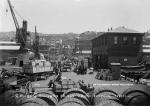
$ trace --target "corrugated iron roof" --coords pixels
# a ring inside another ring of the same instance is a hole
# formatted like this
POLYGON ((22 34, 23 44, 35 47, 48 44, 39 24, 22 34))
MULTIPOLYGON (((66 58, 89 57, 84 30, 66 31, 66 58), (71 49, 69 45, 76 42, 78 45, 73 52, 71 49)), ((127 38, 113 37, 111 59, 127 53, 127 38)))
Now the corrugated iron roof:
POLYGON ((86 33, 87 34, 84 33, 80 34, 79 38, 77 39, 82 40, 92 40, 102 35, 103 34, 105 33, 103 32, 93 32, 89 33, 88 34, 86 33))
POLYGON ((15 42, 4 41, 0 41, 0 50, 19 50, 20 48, 20 44, 19 44, 15 42))
POLYGON ((79 39, 82 40, 91 40, 96 37, 97 37, 97 33, 92 31, 87 31, 85 32, 80 34, 79 39))
POLYGON ((18 44, 16 42, 6 41, 0 41, 0 44, 18 44))
POLYGON ((20 48, 19 44, 18 46, 0 46, 0 50, 19 50, 20 48))
POLYGON ((137 30, 127 28, 123 26, 119 27, 116 28, 111 30, 111 28, 109 32, 112 33, 142 33, 138 31, 135 31, 137 30))
POLYGON ((96 39, 106 33, 104 32, 97 32, 97 36, 94 38, 90 40, 92 40, 96 39))

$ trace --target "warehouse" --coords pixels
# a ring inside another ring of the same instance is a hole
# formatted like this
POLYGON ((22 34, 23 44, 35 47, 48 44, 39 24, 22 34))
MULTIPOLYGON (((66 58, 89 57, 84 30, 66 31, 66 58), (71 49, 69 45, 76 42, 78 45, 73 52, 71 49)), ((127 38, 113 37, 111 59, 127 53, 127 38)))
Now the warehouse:
POLYGON ((74 50, 75 54, 78 58, 80 60, 84 58, 88 59, 88 66, 91 67, 92 65, 92 57, 91 59, 92 55, 91 57, 92 45, 92 41, 91 40, 96 37, 97 37, 97 33, 92 31, 88 31, 81 33, 75 41, 75 49, 74 50))
POLYGON ((138 61, 139 51, 141 46, 142 40, 143 35, 144 37, 144 33, 141 33, 137 31, 123 27, 117 27, 119 28, 109 30, 109 31, 102 34, 100 33, 102 35, 98 35, 98 37, 92 40, 92 55, 94 68, 108 68, 109 64, 113 62, 117 63, 121 63, 121 65, 126 66, 137 65, 138 61))
POLYGON ((21 45, 15 42, 4 41, 0 41, 0 61, 2 61, 6 60, 10 57, 16 57, 19 52, 20 46, 21 45))

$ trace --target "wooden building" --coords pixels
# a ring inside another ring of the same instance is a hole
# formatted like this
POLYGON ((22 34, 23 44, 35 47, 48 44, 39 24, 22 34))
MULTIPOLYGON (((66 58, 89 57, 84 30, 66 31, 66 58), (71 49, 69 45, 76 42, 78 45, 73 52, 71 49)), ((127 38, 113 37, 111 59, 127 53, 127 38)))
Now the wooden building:
POLYGON ((111 30, 102 34, 101 32, 99 36, 98 34, 98 37, 92 40, 92 55, 94 68, 108 68, 109 64, 112 63, 121 63, 121 65, 126 66, 137 65, 138 63, 138 57, 141 44, 144 33, 141 33, 137 31, 123 27, 118 27, 118 28, 111 30))

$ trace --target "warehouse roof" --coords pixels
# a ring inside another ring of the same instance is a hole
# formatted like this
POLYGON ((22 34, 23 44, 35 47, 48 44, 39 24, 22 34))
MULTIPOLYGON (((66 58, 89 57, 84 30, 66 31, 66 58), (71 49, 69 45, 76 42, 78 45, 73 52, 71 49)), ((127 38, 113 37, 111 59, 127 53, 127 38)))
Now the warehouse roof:
POLYGON ((119 27, 116 28, 111 30, 111 28, 109 32, 112 33, 142 33, 138 31, 135 31, 137 30, 127 28, 123 26, 119 27))
POLYGON ((0 50, 19 50, 20 48, 20 44, 19 44, 15 42, 4 41, 0 41, 0 50))

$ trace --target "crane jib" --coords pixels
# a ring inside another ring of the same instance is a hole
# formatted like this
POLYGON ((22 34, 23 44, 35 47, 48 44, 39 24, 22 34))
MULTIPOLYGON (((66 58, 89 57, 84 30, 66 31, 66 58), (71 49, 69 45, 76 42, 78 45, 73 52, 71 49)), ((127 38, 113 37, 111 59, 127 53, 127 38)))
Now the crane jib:
POLYGON ((23 20, 23 25, 21 29, 20 27, 14 12, 13 9, 12 5, 11 4, 10 0, 7 0, 9 5, 9 6, 12 16, 16 29, 16 41, 17 43, 21 43, 22 48, 24 48, 26 44, 27 30, 27 21, 23 20))

